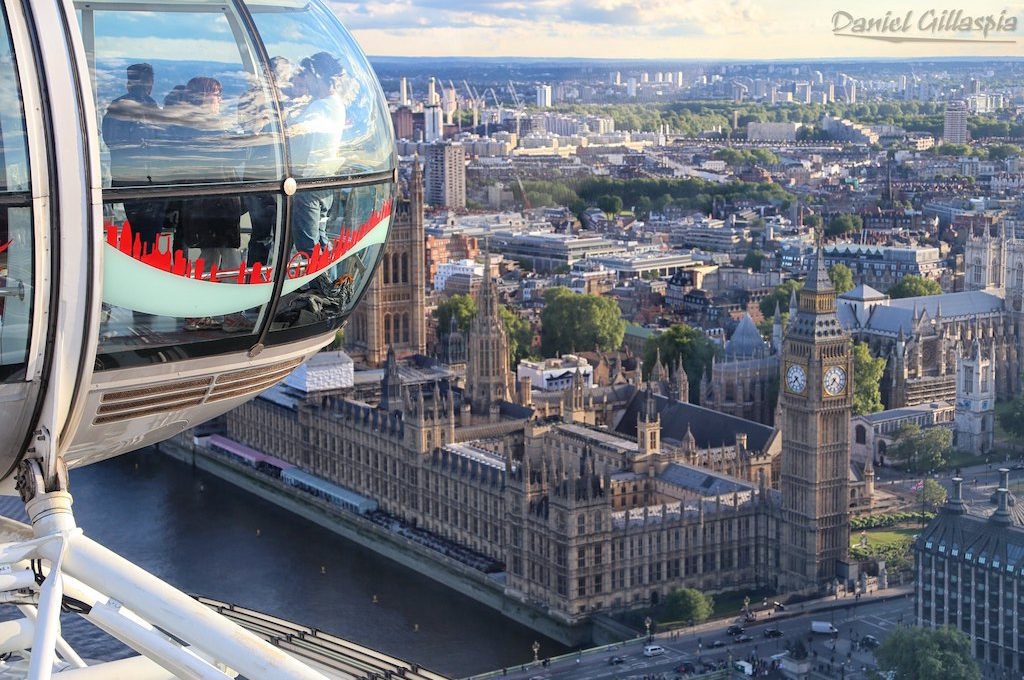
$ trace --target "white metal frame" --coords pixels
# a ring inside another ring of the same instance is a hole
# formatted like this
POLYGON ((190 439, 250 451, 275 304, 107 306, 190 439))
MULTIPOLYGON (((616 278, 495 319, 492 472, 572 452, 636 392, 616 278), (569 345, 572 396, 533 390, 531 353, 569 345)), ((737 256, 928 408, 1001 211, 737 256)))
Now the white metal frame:
MULTIPOLYGON (((0 654, 14 653, 29 661, 26 677, 35 680, 52 678, 156 680, 168 678, 221 679, 243 675, 254 680, 323 680, 325 676, 88 538, 75 525, 64 457, 88 401, 83 397, 92 384, 101 305, 102 230, 93 227, 102 223, 98 135, 87 61, 72 0, 6 0, 25 99, 31 165, 37 272, 29 378, 49 380, 34 443, 18 469, 18 484, 32 527, 0 518, 0 566, 0 603, 19 607, 23 617, 0 624, 0 654), (73 602, 81 616, 138 652, 142 656, 88 666, 60 635, 61 606, 73 602), (48 376, 41 375, 42 328, 57 328, 53 363, 48 376), (40 111, 46 108, 60 137, 49 159, 40 111), (59 205, 58 243, 51 242, 49 204, 59 205), (50 295, 58 298, 56 318, 48 318, 50 295), (61 253, 56 272, 50 269, 53 252, 61 253), (41 40, 32 44, 30 27, 34 27, 41 40), (90 300, 82 293, 90 287, 94 293, 90 300), (37 576, 28 566, 35 560, 37 576), (82 265, 91 256, 92 267, 82 265)), ((12 666, 0 660, 0 676, 12 666)))
POLYGON ((85 536, 74 524, 70 495, 62 490, 38 494, 26 504, 34 520, 32 528, 5 519, 2 528, 22 534, 23 540, 0 544, 0 602, 17 603, 24 617, 0 624, 0 653, 19 652, 30 659, 27 679, 44 680, 53 676, 73 678, 182 678, 208 680, 233 678, 238 675, 261 680, 322 680, 326 677, 85 536), (60 614, 65 598, 72 598, 85 619, 140 653, 141 657, 87 666, 60 634, 60 614), (41 585, 29 566, 32 560, 41 560, 43 577, 41 585))

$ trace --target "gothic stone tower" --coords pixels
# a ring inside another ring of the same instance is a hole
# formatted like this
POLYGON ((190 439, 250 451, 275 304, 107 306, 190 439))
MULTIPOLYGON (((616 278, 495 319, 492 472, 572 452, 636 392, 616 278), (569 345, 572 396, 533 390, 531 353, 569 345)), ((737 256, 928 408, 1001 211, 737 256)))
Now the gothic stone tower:
POLYGON ((511 389, 511 379, 508 364, 508 340, 500 312, 497 291, 491 279, 491 261, 489 250, 485 258, 483 283, 478 300, 478 312, 471 322, 467 346, 467 368, 466 381, 472 412, 483 415, 489 415, 491 407, 510 399, 511 389))
POLYGON ((389 240, 379 266, 362 302, 353 313, 346 329, 346 347, 354 357, 363 359, 368 366, 378 367, 384 364, 388 347, 393 347, 398 355, 423 354, 426 348, 425 283, 425 247, 423 177, 418 161, 414 161, 406 198, 397 201, 389 240))
POLYGON ((795 317, 790 319, 783 344, 781 406, 782 421, 781 488, 783 516, 780 587, 790 590, 811 590, 831 583, 837 572, 837 562, 845 556, 849 547, 848 480, 850 457, 849 425, 852 412, 853 370, 850 338, 840 325, 836 315, 836 294, 824 265, 820 244, 815 266, 800 294, 795 317))

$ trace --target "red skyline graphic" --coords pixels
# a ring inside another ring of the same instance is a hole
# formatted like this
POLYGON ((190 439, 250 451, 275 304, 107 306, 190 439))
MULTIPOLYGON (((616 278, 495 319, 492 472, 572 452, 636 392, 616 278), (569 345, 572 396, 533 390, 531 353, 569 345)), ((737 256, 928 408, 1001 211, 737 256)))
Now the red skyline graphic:
MULTIPOLYGON (((251 284, 270 283, 273 278, 273 268, 257 261, 252 263, 243 262, 238 269, 219 270, 215 263, 207 271, 204 259, 189 260, 180 248, 172 253, 172 235, 164 233, 159 235, 157 243, 142 243, 140 235, 134 232, 127 218, 119 227, 114 222, 105 222, 104 227, 107 244, 138 261, 177 276, 213 282, 230 279, 239 284, 251 284)), ((296 278, 323 270, 341 259, 384 219, 391 215, 392 201, 388 200, 380 207, 371 212, 369 218, 354 230, 344 230, 324 249, 318 243, 310 254, 300 250, 290 258, 287 274, 288 278, 296 278)), ((8 243, 0 248, 0 253, 7 247, 8 243)))

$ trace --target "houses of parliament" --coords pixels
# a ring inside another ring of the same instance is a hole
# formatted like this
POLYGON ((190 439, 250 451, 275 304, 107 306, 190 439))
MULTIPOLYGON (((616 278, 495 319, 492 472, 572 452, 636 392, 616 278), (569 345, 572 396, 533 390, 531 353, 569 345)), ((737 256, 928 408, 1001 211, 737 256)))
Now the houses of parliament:
MULTIPOLYGON (((850 337, 837 318, 836 296, 820 258, 801 294, 777 356, 783 378, 778 422, 775 427, 690 403, 688 378, 681 365, 657 368, 656 379, 644 383, 636 371, 629 380, 590 387, 578 372, 567 389, 556 395, 513 380, 496 286, 485 276, 467 341, 467 360, 464 378, 444 364, 423 357, 422 178, 414 168, 381 269, 346 337, 353 356, 370 370, 356 371, 356 379, 283 383, 227 415, 228 437, 378 502, 379 512, 484 556, 504 569, 506 595, 542 608, 567 623, 581 622, 593 613, 655 604, 679 587, 693 587, 709 593, 762 588, 811 592, 854 577, 847 562, 852 374, 850 337)), ((335 355, 325 353, 309 367, 330 365, 335 355)))

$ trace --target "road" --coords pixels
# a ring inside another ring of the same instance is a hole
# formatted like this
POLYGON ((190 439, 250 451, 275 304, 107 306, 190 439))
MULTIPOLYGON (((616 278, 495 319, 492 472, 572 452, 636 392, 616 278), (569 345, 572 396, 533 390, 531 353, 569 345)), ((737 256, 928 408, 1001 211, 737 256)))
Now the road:
MULTIPOLYGON (((987 504, 999 483, 999 467, 1006 467, 1010 469, 1010 487, 1024 485, 1024 469, 1014 469, 1021 465, 1020 461, 1001 461, 993 460, 990 464, 983 463, 962 468, 960 472, 964 480, 963 489, 964 498, 968 503, 982 505, 987 504)), ((912 501, 918 498, 914 488, 921 480, 921 475, 910 474, 888 467, 876 468, 876 487, 901 495, 912 501)), ((951 492, 953 472, 941 472, 930 475, 951 492)))
MULTIPOLYGON (((768 618, 748 624, 745 632, 753 638, 750 642, 737 643, 725 632, 734 621, 724 621, 708 624, 693 632, 660 633, 653 642, 665 648, 665 656, 649 658, 643 656, 644 640, 636 640, 605 650, 588 650, 576 655, 555 660, 546 668, 540 663, 510 669, 497 676, 520 680, 625 680, 647 676, 677 678, 674 669, 684 662, 720 664, 739 659, 766 659, 785 650, 786 645, 802 639, 826 677, 862 680, 868 676, 861 668, 872 669, 876 663, 871 652, 854 649, 853 641, 868 633, 883 641, 890 632, 912 620, 912 599, 905 596, 896 599, 865 601, 857 605, 853 600, 839 600, 835 609, 794 615, 790 610, 787 618, 768 618), (812 620, 828 621, 840 630, 835 644, 828 636, 811 636, 809 627, 812 620), (784 637, 771 639, 764 637, 764 630, 777 627, 784 637), (614 665, 608 661, 616 655, 624 661, 614 665), (716 649, 709 646, 719 640, 725 645, 716 649)), ((815 604, 819 607, 831 604, 824 600, 815 604)))

